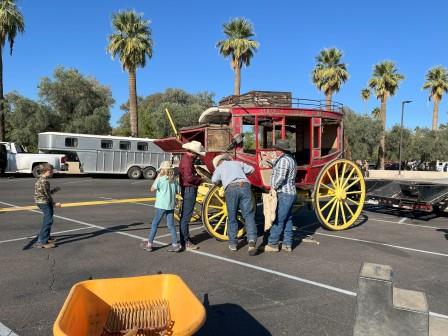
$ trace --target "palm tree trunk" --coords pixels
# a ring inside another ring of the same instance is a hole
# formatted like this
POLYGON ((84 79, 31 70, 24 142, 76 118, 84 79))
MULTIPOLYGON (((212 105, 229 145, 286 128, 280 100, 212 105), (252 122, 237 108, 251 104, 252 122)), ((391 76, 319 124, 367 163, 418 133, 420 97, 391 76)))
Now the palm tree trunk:
POLYGON ((378 165, 379 169, 385 169, 385 140, 386 118, 386 107, 387 97, 383 97, 381 100, 380 117, 380 118, 382 125, 382 133, 380 139, 380 144, 378 154, 378 162, 377 167, 378 165))
POLYGON ((439 101, 438 97, 434 96, 433 98, 434 104, 433 112, 432 125, 432 130, 434 131, 438 129, 438 115, 439 105, 439 101))
POLYGON ((236 61, 234 65, 234 71, 235 75, 234 80, 234 95, 240 96, 241 76, 241 68, 239 62, 240 61, 236 61))
POLYGON ((3 86, 3 66, 2 53, 3 49, 0 43, 0 141, 5 141, 6 136, 5 117, 5 112, 6 114, 4 101, 3 86))
POLYGON ((326 94, 326 110, 331 110, 332 94, 333 93, 330 93, 326 94))
POLYGON ((138 137, 138 108, 137 104, 136 83, 136 71, 134 70, 130 70, 129 73, 129 106, 130 106, 129 110, 130 118, 131 136, 136 137, 138 137))

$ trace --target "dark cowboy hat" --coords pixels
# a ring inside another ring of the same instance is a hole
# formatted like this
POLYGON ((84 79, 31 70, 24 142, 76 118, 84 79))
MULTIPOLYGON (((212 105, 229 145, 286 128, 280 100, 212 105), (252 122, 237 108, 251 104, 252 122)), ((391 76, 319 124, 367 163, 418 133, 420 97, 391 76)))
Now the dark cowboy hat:
POLYGON ((273 146, 274 148, 284 152, 292 152, 293 150, 289 145, 289 141, 280 139, 276 141, 276 142, 273 146))

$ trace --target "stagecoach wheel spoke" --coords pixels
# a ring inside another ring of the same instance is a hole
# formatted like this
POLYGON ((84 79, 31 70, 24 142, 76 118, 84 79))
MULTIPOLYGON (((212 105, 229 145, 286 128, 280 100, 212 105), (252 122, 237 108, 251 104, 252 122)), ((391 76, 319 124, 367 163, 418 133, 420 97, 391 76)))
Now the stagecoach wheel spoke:
POLYGON ((330 205, 332 204, 330 203, 333 203, 336 199, 334 196, 325 206, 320 209, 322 212, 330 205))
POLYGON ((219 212, 218 212, 211 216, 209 218, 210 221, 219 216, 223 214, 224 214, 224 210, 223 210, 219 212))
POLYGON ((359 202, 354 201, 353 199, 347 198, 347 201, 350 201, 354 203, 355 205, 359 206, 359 202))
POLYGON ((228 218, 226 218, 226 222, 224 228, 224 235, 226 236, 227 235, 228 223, 228 218))
POLYGON ((361 213, 363 207, 365 196, 365 185, 361 171, 355 163, 345 159, 337 159, 323 167, 316 180, 315 189, 313 196, 316 214, 319 220, 324 227, 331 230, 343 230, 348 228, 353 225, 361 213))
POLYGON ((351 191, 345 193, 348 195, 362 194, 362 191, 358 191, 360 190, 356 191, 351 191))
POLYGON ((339 218, 339 214, 340 202, 338 199, 336 202, 336 213, 334 225, 337 226, 338 226, 339 218))
POLYGON ((222 209, 223 208, 222 204, 221 206, 215 205, 211 205, 210 203, 209 207, 215 209, 222 209))
POLYGON ((339 203, 339 204, 341 211, 341 216, 343 220, 345 226, 347 223, 346 216, 344 208, 344 204, 345 204, 343 201, 339 203))
POLYGON ((340 186, 339 183, 339 176, 338 165, 336 162, 334 171, 335 173, 335 177, 336 187, 338 188, 340 186))
MULTIPOLYGON (((326 218, 326 222, 329 222, 329 220, 331 217, 331 216, 333 213, 336 203, 337 204, 336 200, 335 202, 333 202, 333 204, 326 218)), ((333 199, 335 200, 337 199, 333 199)))
POLYGON ((344 190, 348 191, 350 188, 360 181, 360 178, 357 178, 356 180, 352 182, 349 186, 345 187, 344 190))
POLYGON ((349 211, 352 217, 353 215, 354 217, 354 214, 352 210, 348 204, 347 203, 347 202, 342 203, 344 204, 349 211))
POLYGON ((343 183, 342 188, 345 188, 346 185, 349 181, 351 177, 356 170, 357 169, 353 168, 352 169, 347 178, 344 182, 344 185, 343 183))
POLYGON ((344 178, 346 169, 346 164, 344 161, 343 168, 340 180, 340 185, 342 188, 342 186, 345 182, 344 178))
POLYGON ((227 215, 223 214, 222 216, 214 227, 215 232, 221 225, 223 221, 223 220, 227 218, 227 215))
POLYGON ((329 178, 334 189, 337 189, 337 185, 335 183, 333 179, 329 173, 328 169, 326 173, 326 174, 329 178))
POLYGON ((331 192, 335 193, 335 189, 331 188, 325 184, 322 184, 321 187, 323 187, 327 189, 328 190, 333 191, 331 192))

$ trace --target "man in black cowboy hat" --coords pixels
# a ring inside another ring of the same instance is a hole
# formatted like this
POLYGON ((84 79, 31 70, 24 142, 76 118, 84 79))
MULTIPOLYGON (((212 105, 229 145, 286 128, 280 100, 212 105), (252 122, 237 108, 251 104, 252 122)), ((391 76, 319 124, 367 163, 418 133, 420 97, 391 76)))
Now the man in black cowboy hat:
POLYGON ((268 242, 264 249, 267 252, 279 252, 279 240, 283 232, 282 250, 292 252, 293 235, 292 208, 296 198, 296 192, 295 181, 297 169, 297 165, 295 160, 291 154, 292 151, 287 140, 277 140, 273 148, 277 149, 279 156, 272 164, 271 189, 277 193, 278 204, 277 205, 276 218, 271 227, 268 242))

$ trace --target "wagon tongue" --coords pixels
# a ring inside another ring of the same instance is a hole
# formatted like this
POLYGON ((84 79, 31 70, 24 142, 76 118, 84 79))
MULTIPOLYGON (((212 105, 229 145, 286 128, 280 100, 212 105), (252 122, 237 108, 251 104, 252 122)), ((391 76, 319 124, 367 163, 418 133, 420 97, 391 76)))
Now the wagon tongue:
POLYGON ((153 142, 163 150, 167 152, 180 152, 184 151, 182 148, 182 142, 175 137, 168 137, 170 138, 166 138, 155 140, 153 142))

